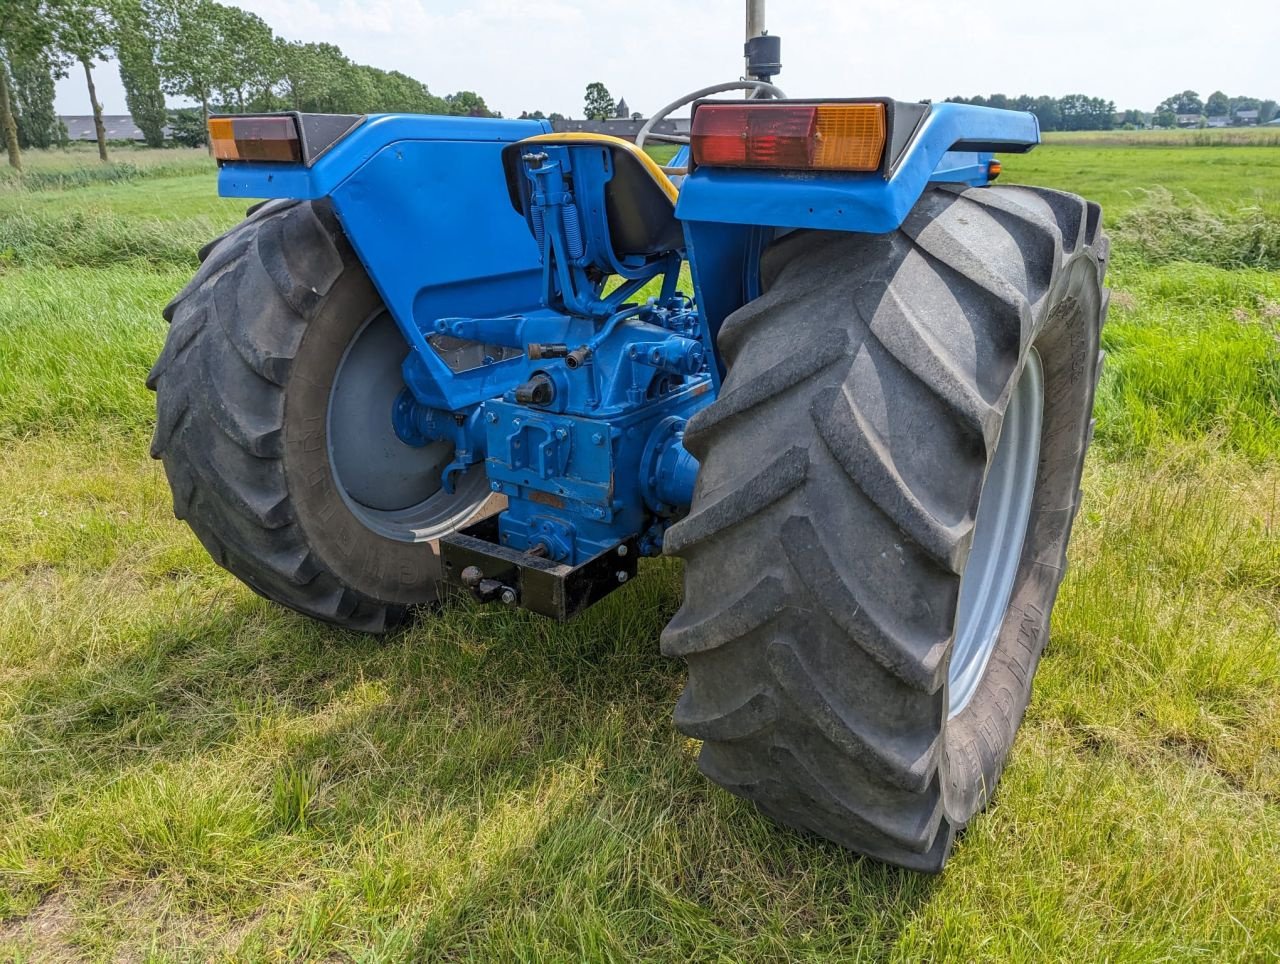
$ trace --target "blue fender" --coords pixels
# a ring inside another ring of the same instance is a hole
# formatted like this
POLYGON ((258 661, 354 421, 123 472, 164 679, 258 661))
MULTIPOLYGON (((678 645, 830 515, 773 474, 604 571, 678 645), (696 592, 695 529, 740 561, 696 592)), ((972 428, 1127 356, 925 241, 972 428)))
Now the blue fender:
POLYGON ((542 271, 538 248, 522 215, 515 211, 506 192, 501 150, 511 143, 550 130, 545 121, 391 114, 371 115, 310 164, 230 163, 219 169, 219 193, 226 197, 330 199, 346 234, 412 350, 406 363, 406 378, 425 403, 454 411, 499 394, 509 384, 514 366, 498 364, 455 373, 427 343, 439 318, 453 316, 494 317, 528 312, 540 306, 542 271))
POLYGON ((994 155, 990 150, 963 150, 963 145, 992 145, 1011 152, 1025 151, 1041 141, 1038 122, 1034 114, 947 103, 933 105, 887 177, 883 174, 741 170, 699 167, 684 180, 676 213, 682 221, 788 228, 884 233, 897 230, 931 181, 981 186, 988 182, 987 170, 994 155))

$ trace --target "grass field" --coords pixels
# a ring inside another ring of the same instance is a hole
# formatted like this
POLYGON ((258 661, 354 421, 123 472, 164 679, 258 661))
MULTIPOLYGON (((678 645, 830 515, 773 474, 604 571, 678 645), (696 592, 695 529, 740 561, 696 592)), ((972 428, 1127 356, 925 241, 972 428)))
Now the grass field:
POLYGON ((1280 147, 1143 147, 1071 144, 1006 159, 1006 179, 1081 191, 1105 204, 1115 243, 1106 369, 1082 516, 1033 701, 995 805, 962 837, 947 873, 932 879, 892 870, 774 826, 696 774, 695 749, 668 722, 683 670, 658 654, 658 633, 679 603, 679 566, 665 560, 569 626, 458 602, 407 632, 382 640, 343 634, 270 606, 216 567, 172 512, 162 470, 147 457, 152 401, 142 382, 165 334, 159 310, 193 270, 196 246, 243 214, 243 204, 214 198, 210 162, 187 151, 128 154, 120 171, 102 176, 85 157, 32 157, 28 178, 0 180, 0 959, 13 960, 357 959, 690 960, 894 959, 1267 960, 1280 953, 1280 147))
POLYGON ((1060 132, 1049 132, 1044 135, 1044 142, 1055 145, 1078 143, 1092 146, 1201 147, 1250 146, 1280 146, 1280 127, 1266 125, 1257 128, 1173 129, 1060 132))

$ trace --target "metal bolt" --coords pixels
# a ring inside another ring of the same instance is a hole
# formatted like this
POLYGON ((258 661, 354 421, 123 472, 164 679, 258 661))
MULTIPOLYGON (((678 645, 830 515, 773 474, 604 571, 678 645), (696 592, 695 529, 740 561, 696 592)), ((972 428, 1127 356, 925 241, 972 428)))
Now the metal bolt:
POLYGON ((628 555, 629 550, 627 544, 622 544, 617 547, 617 555, 620 557, 624 557, 628 555))
POLYGON ((522 419, 518 417, 512 419, 512 424, 517 427, 522 424, 522 419))
POLYGON ((490 483, 491 491, 496 492, 500 492, 502 487, 500 482, 494 481, 490 483))
POLYGON ((499 421, 499 417, 497 413, 491 411, 486 413, 486 421, 490 424, 495 424, 499 421))
POLYGON ((477 566, 469 566, 464 569, 461 575, 461 580, 465 586, 474 588, 479 585, 483 578, 483 573, 477 566))
POLYGON ((555 432, 555 437, 559 440, 564 440, 568 435, 568 431, 563 428, 558 428, 555 432))
POLYGON ((603 445, 604 441, 604 436, 600 433, 595 433, 591 436, 591 440, 593 444, 598 446, 603 445))
POLYGON ((616 577, 619 584, 622 584, 627 582, 629 578, 628 573, 624 571, 620 571, 616 573, 616 577))
POLYGON ((515 591, 509 587, 503 589, 500 596, 501 601, 506 605, 510 606, 515 604, 517 599, 515 591))

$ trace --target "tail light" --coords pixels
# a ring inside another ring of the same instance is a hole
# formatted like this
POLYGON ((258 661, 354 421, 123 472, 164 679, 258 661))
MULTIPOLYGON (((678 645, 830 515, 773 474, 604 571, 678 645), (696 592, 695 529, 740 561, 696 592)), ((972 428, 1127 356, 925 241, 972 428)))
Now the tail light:
POLYGON ((208 122, 208 130, 215 158, 220 161, 301 162, 303 155, 301 140, 297 122, 292 115, 242 116, 211 117, 208 122))
POLYGON ((751 103, 747 104, 703 104, 694 113, 691 136, 694 165, 740 168, 868 172, 880 169, 887 138, 886 106, 882 103, 834 104, 751 103))

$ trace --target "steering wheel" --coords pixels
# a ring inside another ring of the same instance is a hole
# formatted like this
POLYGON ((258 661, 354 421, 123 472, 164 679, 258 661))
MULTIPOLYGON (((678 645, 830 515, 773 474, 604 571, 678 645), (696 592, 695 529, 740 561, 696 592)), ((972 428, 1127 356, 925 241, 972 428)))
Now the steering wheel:
MULTIPOLYGON (((681 144, 690 144, 689 136, 653 133, 653 128, 677 110, 702 98, 718 93, 735 90, 752 90, 752 97, 763 97, 777 99, 786 99, 785 93, 775 85, 762 81, 744 80, 708 86, 683 96, 659 110, 647 121, 636 136, 636 146, 642 149, 647 140, 651 140, 681 144)), ((683 173, 682 169, 664 169, 668 173, 683 173)))

